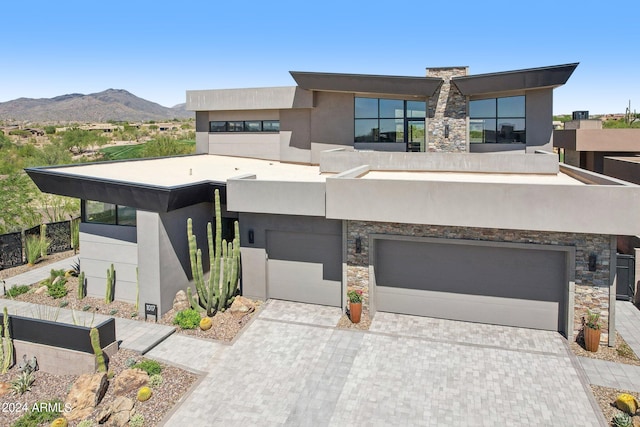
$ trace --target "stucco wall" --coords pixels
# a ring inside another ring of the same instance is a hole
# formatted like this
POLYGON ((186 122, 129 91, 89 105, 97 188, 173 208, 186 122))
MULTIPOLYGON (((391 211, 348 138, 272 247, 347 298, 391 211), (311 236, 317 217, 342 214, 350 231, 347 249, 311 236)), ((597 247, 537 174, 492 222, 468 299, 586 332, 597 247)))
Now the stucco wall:
POLYGON ((80 261, 81 269, 85 274, 87 282, 87 295, 91 297, 104 298, 106 289, 106 281, 107 271, 113 263, 116 276, 116 281, 114 299, 135 303, 136 295, 136 271, 138 256, 136 227, 85 223, 80 223, 80 246, 82 250, 80 254, 80 261))
POLYGON ((437 226, 355 221, 347 221, 347 289, 361 289, 365 297, 365 306, 368 306, 369 280, 369 234, 386 234, 457 239, 466 239, 483 241, 572 246, 576 248, 574 277, 575 286, 573 331, 575 336, 580 328, 581 318, 586 312, 587 308, 601 312, 601 318, 603 322, 603 342, 608 341, 610 292, 611 282, 609 265, 615 265, 615 253, 612 249, 611 237, 607 235, 568 233, 540 232, 529 231, 437 226), (591 272, 588 268, 588 260, 590 254, 596 254, 598 260, 596 272, 591 272), (356 253, 356 240, 359 236, 361 240, 361 253, 356 253))
POLYGON ((211 203, 203 203, 167 213, 159 213, 143 211, 138 211, 138 248, 140 296, 140 314, 144 315, 144 303, 158 304, 159 315, 171 309, 173 300, 177 291, 186 288, 191 277, 187 237, 187 218, 193 218, 193 230, 197 240, 198 246, 202 249, 204 265, 208 265, 208 257, 206 231, 206 223, 213 221, 213 207, 211 203))
POLYGON ((553 108, 553 96, 552 89, 541 89, 537 90, 531 90, 526 92, 526 151, 531 153, 539 149, 543 149, 548 151, 552 151, 553 145, 552 134, 553 136, 552 114, 553 108))
POLYGON ((314 92, 314 107, 311 111, 311 142, 316 143, 329 144, 350 146, 354 146, 354 94, 350 93, 318 92, 314 92))

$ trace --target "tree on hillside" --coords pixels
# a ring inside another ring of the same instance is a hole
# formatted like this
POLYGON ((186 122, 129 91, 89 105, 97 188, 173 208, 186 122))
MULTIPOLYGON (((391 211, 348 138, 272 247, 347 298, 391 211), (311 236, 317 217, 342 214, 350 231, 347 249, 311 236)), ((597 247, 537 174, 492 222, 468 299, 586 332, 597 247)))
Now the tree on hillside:
POLYGON ((40 223, 40 216, 37 212, 32 203, 37 193, 37 189, 29 177, 24 172, 18 172, 10 175, 0 180, 0 185, 3 189, 0 192, 0 220, 0 234, 16 231, 36 225, 40 223))
POLYGON ((55 141, 60 143, 63 147, 72 152, 77 154, 82 153, 89 147, 95 145, 100 146, 106 144, 110 139, 98 133, 77 128, 72 128, 59 134, 55 141))

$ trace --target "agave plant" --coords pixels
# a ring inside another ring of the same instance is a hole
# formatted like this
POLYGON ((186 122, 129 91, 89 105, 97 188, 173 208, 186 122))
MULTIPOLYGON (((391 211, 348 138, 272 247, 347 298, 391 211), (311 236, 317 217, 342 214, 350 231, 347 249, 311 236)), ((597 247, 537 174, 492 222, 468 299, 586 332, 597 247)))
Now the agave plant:
POLYGON ((15 380, 11 381, 11 388, 14 394, 18 395, 22 395, 26 392, 31 390, 31 386, 35 380, 34 376, 31 372, 23 371, 15 380))
POLYGON ((613 425, 616 427, 632 427, 633 424, 632 419, 627 413, 617 413, 613 418, 613 425))

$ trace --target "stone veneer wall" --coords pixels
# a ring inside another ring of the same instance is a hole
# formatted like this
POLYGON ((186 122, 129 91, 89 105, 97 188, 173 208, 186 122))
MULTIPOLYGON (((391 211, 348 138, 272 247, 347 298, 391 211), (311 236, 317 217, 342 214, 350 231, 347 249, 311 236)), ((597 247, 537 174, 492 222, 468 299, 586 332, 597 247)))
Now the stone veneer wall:
POLYGON ((369 292, 369 234, 388 234, 425 237, 487 241, 572 246, 576 247, 575 272, 574 326, 574 337, 581 327, 581 317, 586 314, 587 308, 601 312, 602 328, 601 342, 608 342, 608 331, 610 279, 611 241, 609 235, 494 229, 422 225, 355 221, 347 221, 347 289, 362 289, 364 298, 363 306, 368 308, 369 292), (590 272, 588 268, 588 256, 593 253, 597 254, 598 263, 596 272, 590 272), (361 253, 355 253, 355 241, 357 237, 361 237, 361 253))
POLYGON ((468 67, 444 67, 442 68, 427 68, 427 77, 438 77, 443 78, 444 82, 434 96, 429 99, 428 112, 428 151, 435 152, 467 152, 467 98, 460 93, 456 86, 451 84, 451 78, 455 76, 464 76, 468 74, 468 67), (445 139, 445 124, 449 124, 449 136, 445 139))

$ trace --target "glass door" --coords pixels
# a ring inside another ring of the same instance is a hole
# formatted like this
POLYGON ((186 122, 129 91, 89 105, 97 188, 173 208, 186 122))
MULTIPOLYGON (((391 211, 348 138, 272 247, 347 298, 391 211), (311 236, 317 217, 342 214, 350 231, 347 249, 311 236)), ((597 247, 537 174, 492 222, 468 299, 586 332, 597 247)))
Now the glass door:
POLYGON ((412 120, 410 118, 407 122, 407 152, 425 152, 425 119, 418 119, 412 120))

